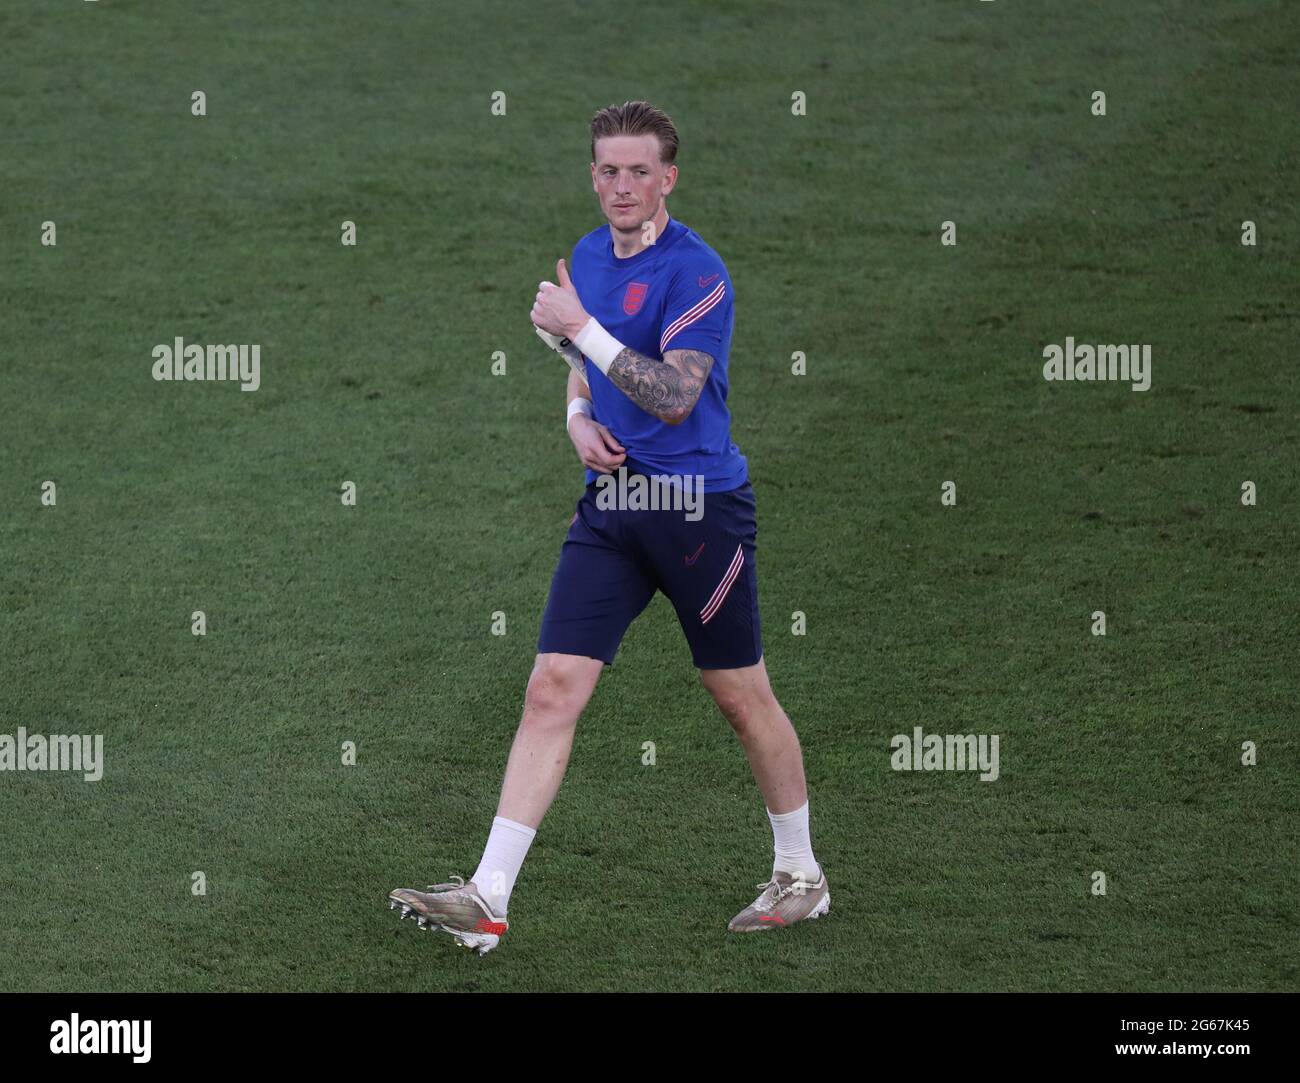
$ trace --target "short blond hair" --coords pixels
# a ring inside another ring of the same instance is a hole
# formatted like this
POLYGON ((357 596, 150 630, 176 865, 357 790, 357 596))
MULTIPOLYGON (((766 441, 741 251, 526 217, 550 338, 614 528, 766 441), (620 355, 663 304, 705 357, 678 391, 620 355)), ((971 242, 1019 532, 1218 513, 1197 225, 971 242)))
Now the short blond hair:
POLYGON ((665 165, 674 163, 679 145, 677 131, 671 118, 659 108, 645 101, 629 101, 619 105, 609 105, 598 111, 591 120, 591 139, 592 161, 596 160, 595 145, 598 139, 609 136, 654 134, 660 143, 660 161, 665 165))

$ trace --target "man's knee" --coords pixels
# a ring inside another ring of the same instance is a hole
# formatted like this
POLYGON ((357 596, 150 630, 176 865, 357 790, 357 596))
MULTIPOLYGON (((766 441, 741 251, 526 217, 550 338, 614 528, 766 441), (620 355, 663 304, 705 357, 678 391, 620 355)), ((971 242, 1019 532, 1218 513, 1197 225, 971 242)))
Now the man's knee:
POLYGON ((742 671, 702 670, 700 674, 701 680, 721 712, 738 734, 748 731, 757 723, 767 720, 778 706, 767 681, 758 675, 742 671))
POLYGON ((591 695, 603 664, 598 660, 570 655, 549 653, 538 655, 528 683, 525 700, 524 723, 531 721, 546 723, 561 719, 575 721, 591 695))

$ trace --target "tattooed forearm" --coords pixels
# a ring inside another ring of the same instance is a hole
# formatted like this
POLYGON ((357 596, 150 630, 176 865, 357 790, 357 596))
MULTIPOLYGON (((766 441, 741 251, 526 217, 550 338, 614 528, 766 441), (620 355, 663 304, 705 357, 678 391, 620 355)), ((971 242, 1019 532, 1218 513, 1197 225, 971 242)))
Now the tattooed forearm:
POLYGON ((642 409, 669 424, 679 424, 687 418, 698 400, 715 360, 710 354, 693 350, 668 350, 662 363, 628 348, 624 348, 610 365, 607 375, 610 380, 642 409))

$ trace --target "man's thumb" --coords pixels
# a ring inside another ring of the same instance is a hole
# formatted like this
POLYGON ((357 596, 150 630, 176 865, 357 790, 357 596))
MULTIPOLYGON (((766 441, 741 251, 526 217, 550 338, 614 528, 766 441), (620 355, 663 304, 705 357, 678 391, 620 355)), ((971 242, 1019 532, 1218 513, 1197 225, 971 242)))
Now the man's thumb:
POLYGON ((558 283, 561 288, 573 289, 573 285, 568 273, 565 263, 565 261, 562 257, 557 263, 557 273, 558 283))

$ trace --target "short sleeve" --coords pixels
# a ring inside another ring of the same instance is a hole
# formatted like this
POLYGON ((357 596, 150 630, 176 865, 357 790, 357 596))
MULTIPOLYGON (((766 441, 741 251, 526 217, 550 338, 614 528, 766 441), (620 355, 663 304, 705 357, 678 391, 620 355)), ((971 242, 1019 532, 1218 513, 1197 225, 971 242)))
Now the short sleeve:
POLYGON ((731 285, 725 267, 717 257, 702 253, 699 258, 687 262, 679 269, 670 289, 659 346, 660 357, 669 349, 693 349, 709 353, 716 358, 723 348, 723 338, 732 304, 731 285))

